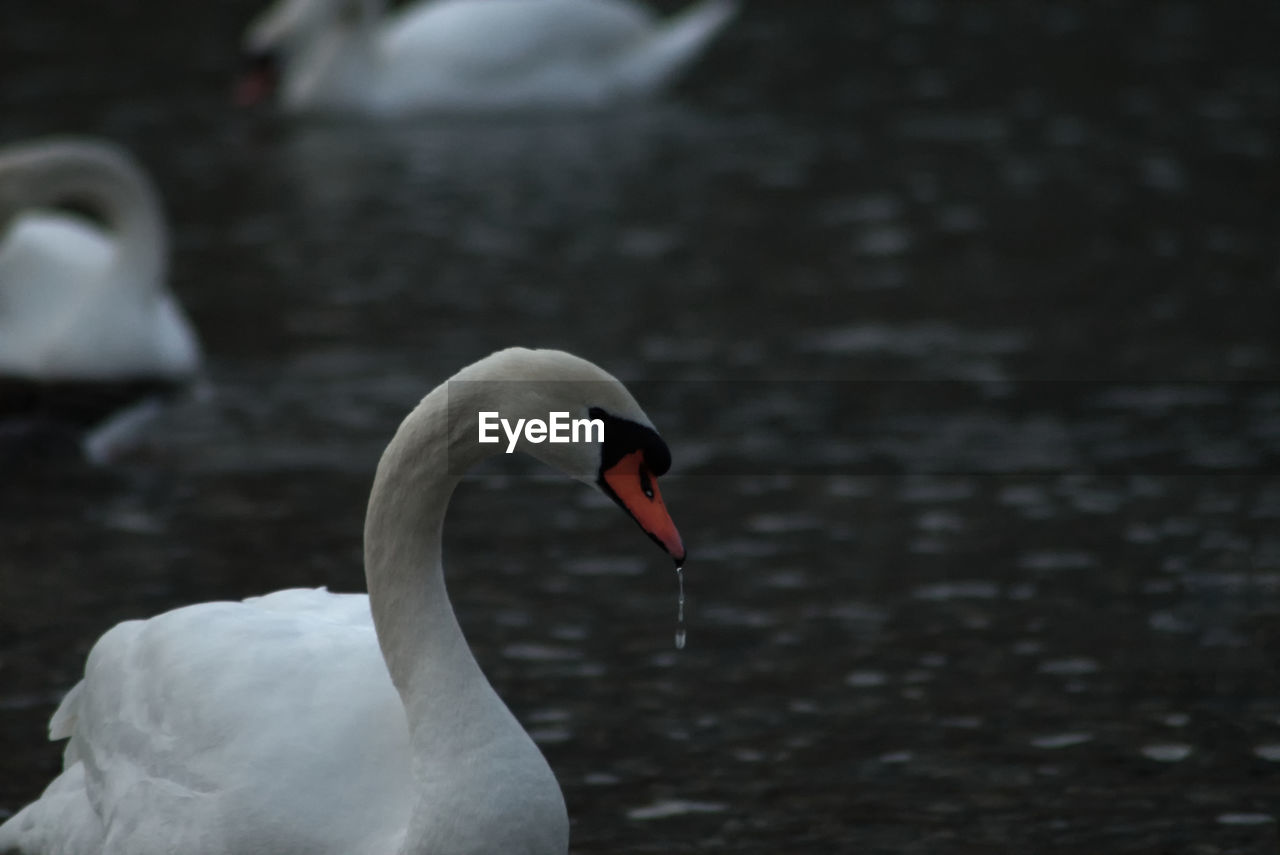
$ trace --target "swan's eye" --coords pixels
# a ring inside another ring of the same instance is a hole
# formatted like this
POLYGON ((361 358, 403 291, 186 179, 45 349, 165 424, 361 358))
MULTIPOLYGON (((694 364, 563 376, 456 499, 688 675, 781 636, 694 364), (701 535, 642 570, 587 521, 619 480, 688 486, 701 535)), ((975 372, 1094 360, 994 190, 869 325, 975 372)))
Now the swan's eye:
POLYGON ((654 498, 654 492, 647 468, 642 466, 639 471, 639 476, 641 489, 645 497, 651 500, 654 498))

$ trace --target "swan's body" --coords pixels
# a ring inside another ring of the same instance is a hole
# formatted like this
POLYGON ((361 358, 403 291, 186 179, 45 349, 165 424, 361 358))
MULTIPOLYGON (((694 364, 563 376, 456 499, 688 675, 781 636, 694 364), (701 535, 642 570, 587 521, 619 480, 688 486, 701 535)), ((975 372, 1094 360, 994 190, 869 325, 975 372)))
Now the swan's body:
POLYGON ((92 141, 52 139, 0 149, 0 375, 34 381, 182 379, 196 371, 200 358, 196 337, 166 285, 167 231, 156 192, 133 160, 116 147, 92 141), (61 209, 68 205, 88 211, 99 223, 61 209))
POLYGON ((665 447, 625 388, 595 366, 561 352, 510 350, 487 357, 436 389, 406 418, 379 464, 366 519, 365 559, 369 596, 292 589, 238 603, 207 603, 116 626, 91 651, 84 678, 65 699, 49 724, 52 738, 70 737, 62 773, 40 798, 0 827, 0 851, 107 855, 285 853, 360 855, 451 855, 465 853, 564 855, 569 824, 559 786, 541 753, 483 676, 458 626, 445 591, 439 533, 448 501, 465 468, 496 448, 477 444, 477 411, 490 408, 517 418, 561 409, 585 416, 591 406, 607 412, 606 442, 521 447, 577 478, 596 481, 680 561, 685 552, 650 479, 670 462, 665 447))
POLYGON ((423 0, 385 17, 379 0, 279 0, 250 27, 245 46, 253 57, 270 57, 280 65, 280 101, 290 111, 347 112, 388 115, 420 110, 496 110, 594 107, 651 95, 677 76, 735 14, 737 0, 701 0, 666 21, 632 0, 423 0))

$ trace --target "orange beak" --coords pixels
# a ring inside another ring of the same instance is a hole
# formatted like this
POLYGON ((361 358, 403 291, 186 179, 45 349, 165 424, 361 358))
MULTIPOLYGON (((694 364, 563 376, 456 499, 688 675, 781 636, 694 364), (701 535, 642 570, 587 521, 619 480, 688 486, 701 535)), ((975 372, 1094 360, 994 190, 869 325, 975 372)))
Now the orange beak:
POLYGON ((650 473, 644 461, 642 452, 638 450, 624 456, 602 474, 602 486, 632 517, 649 536, 670 554, 678 566, 682 566, 687 556, 681 538, 663 502, 656 480, 650 473))

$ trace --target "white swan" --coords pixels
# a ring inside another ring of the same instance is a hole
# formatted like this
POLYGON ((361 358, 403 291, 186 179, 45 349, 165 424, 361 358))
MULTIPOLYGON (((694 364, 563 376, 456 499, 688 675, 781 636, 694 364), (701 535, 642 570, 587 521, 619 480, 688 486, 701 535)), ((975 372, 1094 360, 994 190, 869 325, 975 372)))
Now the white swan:
POLYGON ((167 230, 157 193, 138 165, 122 150, 109 143, 87 139, 51 138, 0 148, 0 375, 38 381, 85 380, 181 379, 193 373, 200 363, 200 349, 190 324, 166 286, 167 230))
POLYGON ((404 421, 379 462, 365 523, 365 566, 369 595, 338 595, 319 590, 286 590, 248 601, 198 604, 113 628, 91 649, 84 676, 50 720, 52 738, 69 737, 63 771, 37 800, 0 827, 0 852, 135 855, 186 853, 306 853, 310 855, 453 855, 489 853, 540 855, 567 851, 568 825, 562 794, 543 756, 490 686, 472 656, 447 597, 441 562, 441 529, 450 497, 465 468, 507 446, 478 444, 478 411, 497 411, 504 419, 541 418, 558 411, 604 421, 604 441, 559 444, 520 442, 520 448, 572 476, 601 487, 678 561, 686 554, 653 480, 670 465, 669 451, 622 384, 589 362, 558 351, 511 349, 488 356, 433 390, 404 421))
POLYGON ((652 94, 679 74, 736 13, 738 0, 703 0, 665 21, 633 0, 424 0, 384 17, 382 0, 278 0, 249 27, 244 44, 255 70, 242 81, 238 99, 245 103, 260 100, 275 86, 278 70, 281 103, 289 111, 357 112, 388 115, 416 110, 489 110, 590 107, 652 94))

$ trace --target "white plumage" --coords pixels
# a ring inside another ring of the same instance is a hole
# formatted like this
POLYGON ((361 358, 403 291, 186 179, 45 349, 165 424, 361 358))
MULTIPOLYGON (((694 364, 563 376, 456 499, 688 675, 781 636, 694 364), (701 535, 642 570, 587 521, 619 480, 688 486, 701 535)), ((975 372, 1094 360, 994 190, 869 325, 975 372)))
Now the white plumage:
POLYGON ((702 0, 669 19, 661 19, 633 0, 424 0, 387 16, 377 0, 280 0, 255 21, 246 35, 246 47, 253 56, 273 56, 281 64, 280 101, 291 111, 354 112, 389 115, 418 110, 498 110, 594 107, 653 94, 682 72, 736 13, 737 0, 702 0))
MULTIPOLYGON (((486 680, 461 633, 445 590, 439 536, 450 495, 467 466, 494 452, 494 446, 477 444, 476 412, 493 408, 517 418, 561 409, 580 414, 598 406, 660 444, 647 419, 621 384, 592 364, 562 352, 510 349, 481 360, 436 389, 405 419, 379 464, 366 519, 365 560, 369 596, 292 589, 239 602, 203 603, 112 628, 91 649, 83 678, 52 717, 50 736, 69 739, 62 773, 39 798, 0 827, 0 851, 68 855, 248 855, 254 853, 325 855, 459 855, 481 853, 563 855, 568 845, 568 820, 557 780, 536 746, 486 680)), ((602 442, 529 445, 521 448, 574 477, 593 482, 604 470, 602 442)), ((620 501, 637 518, 670 523, 654 482, 643 480, 649 499, 620 501)), ((680 561, 684 551, 672 527, 668 539, 680 561)))
MULTIPOLYGON (((99 640, 89 656, 85 678, 64 701, 51 722, 51 738, 70 737, 66 753, 68 768, 44 797, 11 822, 25 850, 36 852, 363 852, 368 850, 370 826, 402 831, 409 810, 410 776, 405 713, 380 656, 365 596, 292 589, 241 603, 206 603, 115 626, 99 640), (90 845, 62 847, 66 835, 90 845)), ((382 852, 397 851, 391 839, 382 852)))
POLYGON ((148 179, 125 152, 109 144, 91 140, 47 139, 0 149, 0 375, 40 381, 83 380, 179 379, 194 373, 200 362, 199 346, 190 325, 166 284, 167 231, 157 195, 148 179), (87 210, 92 219, 64 210, 65 205, 87 210))

